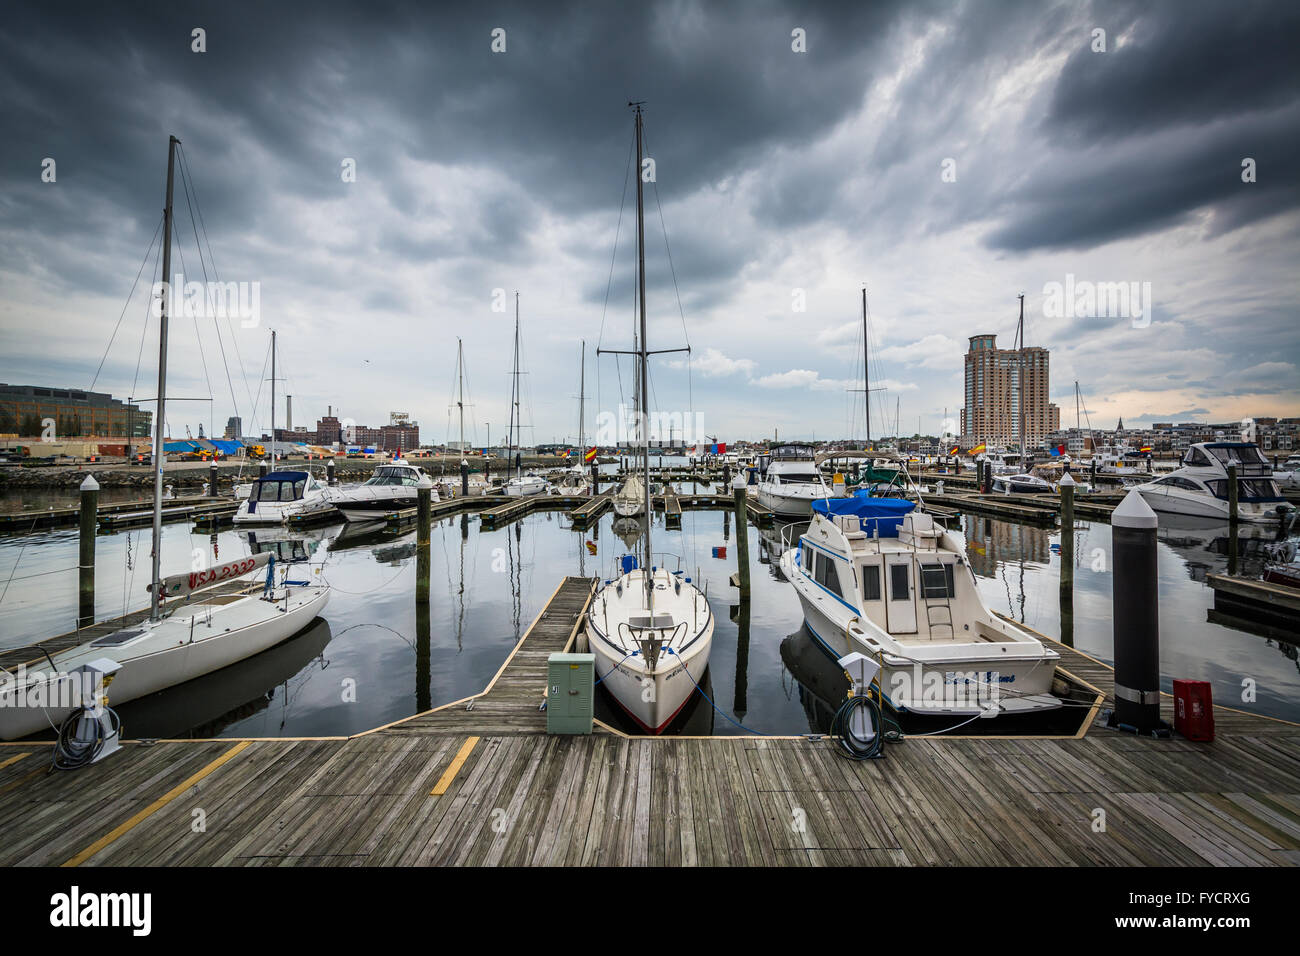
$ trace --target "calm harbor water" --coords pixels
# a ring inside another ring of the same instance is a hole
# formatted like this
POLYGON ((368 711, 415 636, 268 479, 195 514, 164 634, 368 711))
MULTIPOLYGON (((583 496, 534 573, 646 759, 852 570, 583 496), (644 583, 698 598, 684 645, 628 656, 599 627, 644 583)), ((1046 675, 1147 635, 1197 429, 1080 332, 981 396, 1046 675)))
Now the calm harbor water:
MULTIPOLYGON (((323 619, 294 639, 262 655, 175 691, 118 707, 129 736, 309 736, 356 733, 481 691, 566 574, 609 575, 616 559, 635 543, 639 525, 607 515, 584 533, 571 528, 563 512, 545 512, 490 531, 469 514, 442 519, 432 530, 430 602, 426 614, 415 605, 415 532, 335 523, 296 533, 280 529, 195 534, 183 523, 164 526, 164 573, 185 571, 197 560, 226 560, 269 548, 328 580, 334 591, 323 619)), ((748 529, 753 598, 746 628, 733 612, 738 596, 727 580, 736 567, 736 528, 730 511, 687 511, 679 531, 655 525, 655 551, 681 556, 682 566, 706 585, 717 623, 711 664, 700 694, 671 730, 690 734, 789 733, 824 729, 825 710, 844 693, 839 672, 806 640, 798 601, 775 567, 781 529, 748 529)), ((1227 568, 1226 527, 1161 528, 1160 556, 1161 659, 1165 690, 1175 676, 1211 680, 1216 701, 1291 720, 1300 720, 1300 675, 1294 647, 1206 621, 1213 594, 1202 584, 1205 572, 1227 568), (1240 700, 1245 680, 1254 681, 1255 703, 1240 700)), ((991 607, 1053 637, 1060 635, 1058 532, 970 515, 959 523, 981 592, 991 607)), ((0 538, 0 648, 22 645, 75 627, 77 534, 71 530, 0 538)), ((1075 533, 1074 646, 1111 662, 1110 526, 1081 523, 1075 533)), ((106 617, 146 605, 150 532, 143 530, 100 536, 96 550, 97 616, 106 617)), ((621 727, 620 715, 601 692, 597 715, 621 727)), ((1246 571, 1258 542, 1242 542, 1246 571)))

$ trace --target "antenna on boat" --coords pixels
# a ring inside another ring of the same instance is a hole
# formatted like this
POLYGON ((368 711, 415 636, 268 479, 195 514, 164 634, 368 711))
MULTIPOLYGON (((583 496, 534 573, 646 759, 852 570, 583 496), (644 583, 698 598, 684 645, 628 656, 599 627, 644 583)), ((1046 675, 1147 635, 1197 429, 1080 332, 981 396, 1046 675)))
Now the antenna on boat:
POLYGON ((154 494, 152 536, 152 577, 150 621, 159 621, 162 590, 160 583, 162 520, 163 468, 165 457, 165 439, 164 434, 168 337, 168 306, 170 299, 170 275, 174 175, 176 147, 181 142, 173 135, 169 137, 169 152, 164 215, 164 228, 162 262, 162 292, 160 315, 157 409, 153 455, 154 477, 154 494))

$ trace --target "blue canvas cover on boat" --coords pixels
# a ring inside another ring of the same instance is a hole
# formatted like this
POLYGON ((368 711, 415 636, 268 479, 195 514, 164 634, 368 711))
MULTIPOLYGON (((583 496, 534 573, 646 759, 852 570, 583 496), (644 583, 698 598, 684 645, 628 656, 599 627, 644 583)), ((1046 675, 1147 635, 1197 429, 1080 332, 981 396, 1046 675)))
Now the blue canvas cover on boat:
POLYGON ((896 537, 903 518, 915 508, 914 502, 898 498, 883 498, 861 494, 848 498, 835 498, 813 501, 811 506, 814 512, 827 516, 858 516, 861 529, 867 533, 883 537, 896 537))

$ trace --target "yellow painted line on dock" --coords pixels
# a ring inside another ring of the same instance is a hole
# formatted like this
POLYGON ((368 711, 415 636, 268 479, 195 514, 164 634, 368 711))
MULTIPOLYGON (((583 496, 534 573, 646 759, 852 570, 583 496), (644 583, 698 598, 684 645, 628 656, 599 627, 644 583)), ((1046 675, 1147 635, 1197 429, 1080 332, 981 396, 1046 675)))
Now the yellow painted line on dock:
POLYGON ((473 750, 480 738, 476 736, 470 736, 464 743, 449 766, 430 793, 431 796, 441 796, 445 793, 473 750))
POLYGON ((0 770, 1 770, 21 760, 30 755, 30 752, 25 752, 9 758, 0 762, 0 770))
POLYGON ((42 767, 28 773, 24 776, 7 784, 0 788, 0 795, 7 793, 21 786, 28 781, 49 772, 49 767, 42 767))
POLYGON ((170 802, 185 792, 235 757, 252 744, 248 741, 243 741, 228 750, 219 757, 89 846, 61 865, 65 867, 74 867, 78 866, 112 843, 170 802))

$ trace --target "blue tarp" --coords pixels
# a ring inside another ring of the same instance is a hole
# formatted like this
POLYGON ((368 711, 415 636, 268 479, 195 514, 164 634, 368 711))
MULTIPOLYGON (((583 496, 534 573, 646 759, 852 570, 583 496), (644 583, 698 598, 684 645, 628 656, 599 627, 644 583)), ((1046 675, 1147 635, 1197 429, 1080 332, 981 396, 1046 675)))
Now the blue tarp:
POLYGON ((181 453, 199 450, 203 447, 198 441, 192 440, 165 442, 164 447, 165 453, 181 453))
POLYGON ((914 510, 915 503, 906 499, 873 497, 866 494, 859 494, 849 498, 834 498, 814 501, 811 506, 814 511, 822 515, 857 516, 863 531, 883 537, 896 537, 904 516, 914 510))
POLYGON ((209 439, 208 443, 224 454, 229 455, 237 454, 244 446, 242 442, 234 440, 223 440, 209 439))

